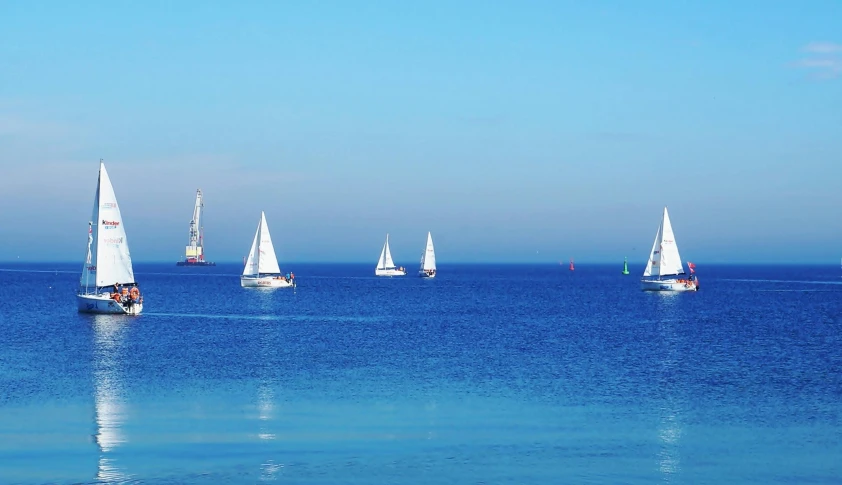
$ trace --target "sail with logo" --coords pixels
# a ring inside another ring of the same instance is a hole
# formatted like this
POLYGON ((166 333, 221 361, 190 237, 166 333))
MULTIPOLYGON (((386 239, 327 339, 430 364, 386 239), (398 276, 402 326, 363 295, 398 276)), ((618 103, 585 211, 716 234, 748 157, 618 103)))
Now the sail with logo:
POLYGON ((100 161, 99 174, 91 219, 88 224, 88 231, 86 255, 81 275, 77 303, 79 312, 96 313, 126 314, 135 315, 141 313, 143 306, 143 300, 134 276, 125 228, 114 190, 104 164, 100 161))

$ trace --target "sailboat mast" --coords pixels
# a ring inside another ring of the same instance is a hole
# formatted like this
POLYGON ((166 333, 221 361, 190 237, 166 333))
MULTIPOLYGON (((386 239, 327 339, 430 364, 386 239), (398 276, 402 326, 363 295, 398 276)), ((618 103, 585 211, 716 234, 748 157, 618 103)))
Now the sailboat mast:
POLYGON ((83 272, 85 275, 85 294, 88 294, 90 270, 90 267, 92 263, 92 246, 93 242, 92 229, 92 221, 89 221, 88 241, 87 246, 87 251, 85 261, 85 268, 83 272))
POLYGON ((263 215, 262 214, 258 229, 257 236, 257 244, 255 258, 255 274, 259 279, 260 273, 260 254, 261 250, 260 249, 262 242, 263 215))
MULTIPOLYGON (((92 218, 92 223, 97 223, 97 232, 95 236, 93 234, 93 224, 89 225, 89 238, 92 238, 92 245, 94 249, 95 255, 92 259, 91 265, 88 265, 88 278, 86 278, 86 295, 88 292, 88 288, 90 276, 90 266, 94 266, 95 270, 99 267, 98 261, 99 257, 99 232, 100 210, 101 204, 100 204, 102 181, 103 159, 100 159, 100 164, 96 189, 94 207, 92 218)), ((97 274, 94 277, 94 286, 96 292, 97 284, 97 274)))
POLYGON ((666 208, 665 206, 664 213, 662 216, 662 220, 661 224, 659 228, 659 240, 658 244, 659 258, 658 280, 662 280, 662 269, 664 266, 664 253, 663 249, 664 231, 664 224, 666 216, 666 208))

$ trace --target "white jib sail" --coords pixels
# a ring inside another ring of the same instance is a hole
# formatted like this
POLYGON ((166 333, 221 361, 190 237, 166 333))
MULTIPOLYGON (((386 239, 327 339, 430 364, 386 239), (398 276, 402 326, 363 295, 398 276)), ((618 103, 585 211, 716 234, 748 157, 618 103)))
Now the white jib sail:
POLYGON ((80 281, 81 286, 92 290, 96 287, 102 287, 135 282, 128 243, 125 229, 121 214, 110 179, 103 163, 101 163, 97 188, 91 220, 89 224, 88 248, 80 281))
POLYGON ((436 265, 434 248, 432 239, 430 231, 428 233, 427 241, 425 251, 422 256, 421 265, 421 270, 428 271, 436 269, 436 265))
POLYGON ((677 246, 669 217, 667 208, 665 207, 661 224, 659 226, 653 245, 644 275, 645 277, 652 276, 669 276, 685 274, 677 246))

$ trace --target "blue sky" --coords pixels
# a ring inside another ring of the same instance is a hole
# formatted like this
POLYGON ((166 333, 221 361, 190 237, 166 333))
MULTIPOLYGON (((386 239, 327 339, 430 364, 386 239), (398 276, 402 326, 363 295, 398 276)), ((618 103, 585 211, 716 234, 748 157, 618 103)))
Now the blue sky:
POLYGON ((417 264, 428 229, 433 231, 439 261, 521 261, 525 262, 646 260, 663 206, 668 204, 683 258, 699 262, 836 262, 842 255, 842 5, 839 1, 787 2, 569 2, 525 2, 236 2, 1 2, 0 13, 0 260, 77 260, 83 255, 98 160, 104 158, 120 201, 134 260, 177 260, 183 252, 196 187, 205 190, 208 258, 239 261, 248 250, 261 210, 265 210, 282 261, 375 261, 387 231, 397 264, 417 264))

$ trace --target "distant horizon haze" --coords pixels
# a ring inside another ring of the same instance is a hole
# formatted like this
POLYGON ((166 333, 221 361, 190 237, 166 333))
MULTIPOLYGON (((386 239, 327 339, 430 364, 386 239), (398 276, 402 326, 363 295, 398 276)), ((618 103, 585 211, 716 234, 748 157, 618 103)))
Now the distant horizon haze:
MULTIPOLYGON (((696 264, 696 272, 703 271, 704 267, 764 266, 840 267, 840 260, 833 261, 813 262, 770 261, 744 262, 716 262, 697 260, 688 260, 696 264)), ((442 269, 448 266, 491 266, 496 265, 519 266, 559 266, 561 271, 569 271, 569 260, 563 261, 533 261, 529 262, 519 261, 446 261, 440 265, 442 269)), ((53 264, 65 266, 82 265, 79 261, 47 261, 21 260, 0 260, 0 270, 14 270, 39 267, 53 264), (23 268, 11 268, 19 264, 23 268)), ((371 265, 372 271, 377 262, 362 261, 279 261, 282 270, 286 272, 290 270, 295 271, 294 265, 313 266, 341 265, 350 266, 364 266, 371 265)), ((576 269, 592 267, 623 267, 623 260, 618 261, 573 260, 576 269)), ((631 275, 642 274, 648 260, 642 260, 628 260, 628 266, 631 275)), ((133 260, 134 265, 171 265, 176 268, 176 261, 160 260, 133 260)), ((228 267, 242 267, 242 261, 227 261, 213 261, 217 266, 228 267)), ((413 276, 419 264, 404 264, 396 261, 396 265, 406 267, 409 276, 413 276)), ((182 270, 184 274, 190 274, 191 268, 186 268, 182 270)), ((686 260, 683 267, 689 273, 686 260)))

